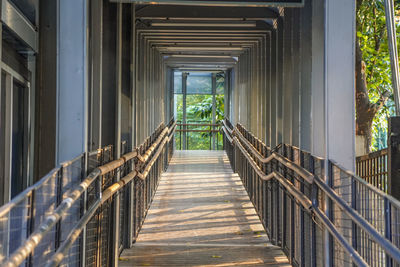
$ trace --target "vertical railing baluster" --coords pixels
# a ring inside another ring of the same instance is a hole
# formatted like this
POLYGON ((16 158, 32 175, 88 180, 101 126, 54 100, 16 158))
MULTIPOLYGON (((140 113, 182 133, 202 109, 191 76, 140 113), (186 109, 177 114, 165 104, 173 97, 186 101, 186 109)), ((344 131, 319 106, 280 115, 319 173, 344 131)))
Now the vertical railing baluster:
MULTIPOLYGON (((385 214, 384 212, 385 229, 384 234, 385 232, 385 236, 388 240, 392 241, 392 214, 391 205, 387 198, 384 198, 384 202, 385 214)), ((386 267, 391 267, 394 265, 390 256, 386 254, 386 267)))
MULTIPOLYGON (((29 212, 30 214, 29 223, 28 236, 29 236, 34 232, 35 224, 35 218, 36 206, 35 204, 36 190, 32 190, 31 192, 30 199, 30 203, 31 203, 29 212)), ((33 266, 33 262, 34 252, 32 254, 31 252, 27 261, 27 265, 28 267, 33 266)))

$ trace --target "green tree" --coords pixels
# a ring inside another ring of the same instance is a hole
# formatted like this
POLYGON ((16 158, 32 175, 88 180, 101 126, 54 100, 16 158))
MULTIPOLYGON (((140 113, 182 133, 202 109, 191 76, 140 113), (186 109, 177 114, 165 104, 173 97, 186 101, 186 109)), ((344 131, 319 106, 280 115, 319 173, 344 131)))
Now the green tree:
MULTIPOLYGON (((370 152, 371 146, 375 148, 379 147, 380 136, 382 136, 382 129, 387 129, 387 125, 386 118, 394 112, 391 81, 390 57, 388 48, 385 13, 385 9, 383 0, 357 0, 357 12, 356 61, 355 69, 356 81, 356 135, 364 142, 365 152, 370 152)), ((400 8, 398 0, 395 3, 396 9, 400 8)))
MULTIPOLYGON (((208 97, 204 99, 200 102, 195 105, 191 106, 189 109, 191 113, 192 113, 198 118, 202 120, 210 118, 212 118, 212 104, 213 100, 212 96, 208 96, 208 97)), ((216 122, 219 123, 224 119, 224 95, 216 95, 216 122)))

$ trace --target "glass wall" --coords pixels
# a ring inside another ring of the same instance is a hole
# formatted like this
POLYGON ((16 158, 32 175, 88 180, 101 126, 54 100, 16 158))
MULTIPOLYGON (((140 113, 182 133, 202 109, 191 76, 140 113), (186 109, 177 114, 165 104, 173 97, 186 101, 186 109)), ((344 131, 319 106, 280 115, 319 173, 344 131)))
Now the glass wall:
POLYGON ((178 128, 176 134, 176 147, 179 151, 180 149, 191 150, 218 150, 222 149, 222 137, 219 131, 219 125, 224 117, 224 96, 225 76, 223 72, 219 73, 203 72, 174 72, 175 113, 175 117, 178 123, 178 128))

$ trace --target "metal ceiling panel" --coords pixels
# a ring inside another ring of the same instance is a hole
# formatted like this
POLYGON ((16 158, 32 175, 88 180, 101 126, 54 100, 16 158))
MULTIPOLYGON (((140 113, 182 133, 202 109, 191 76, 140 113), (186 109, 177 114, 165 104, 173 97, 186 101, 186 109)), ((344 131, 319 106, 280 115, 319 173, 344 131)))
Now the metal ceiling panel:
POLYGON ((220 0, 216 1, 198 0, 109 0, 112 2, 128 3, 149 4, 149 3, 154 4, 161 4, 184 5, 189 5, 212 6, 236 6, 257 7, 279 6, 284 7, 303 7, 304 3, 304 0, 252 0, 248 1, 238 0, 220 0))
POLYGON ((34 51, 37 51, 37 33, 34 27, 16 7, 7 0, 3 0, 1 4, 1 20, 7 27, 9 29, 16 35, 34 51))

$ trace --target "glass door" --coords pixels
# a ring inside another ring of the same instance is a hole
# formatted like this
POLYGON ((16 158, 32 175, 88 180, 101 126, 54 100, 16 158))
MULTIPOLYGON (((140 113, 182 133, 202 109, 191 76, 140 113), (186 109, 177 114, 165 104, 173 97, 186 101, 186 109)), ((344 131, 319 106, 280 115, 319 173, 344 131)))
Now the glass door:
POLYGON ((4 204, 24 190, 28 185, 28 161, 29 139, 28 131, 29 127, 29 84, 22 76, 8 68, 8 72, 3 66, 1 76, 0 103, 1 101, 0 118, 0 173, 1 195, 0 204, 4 204))

